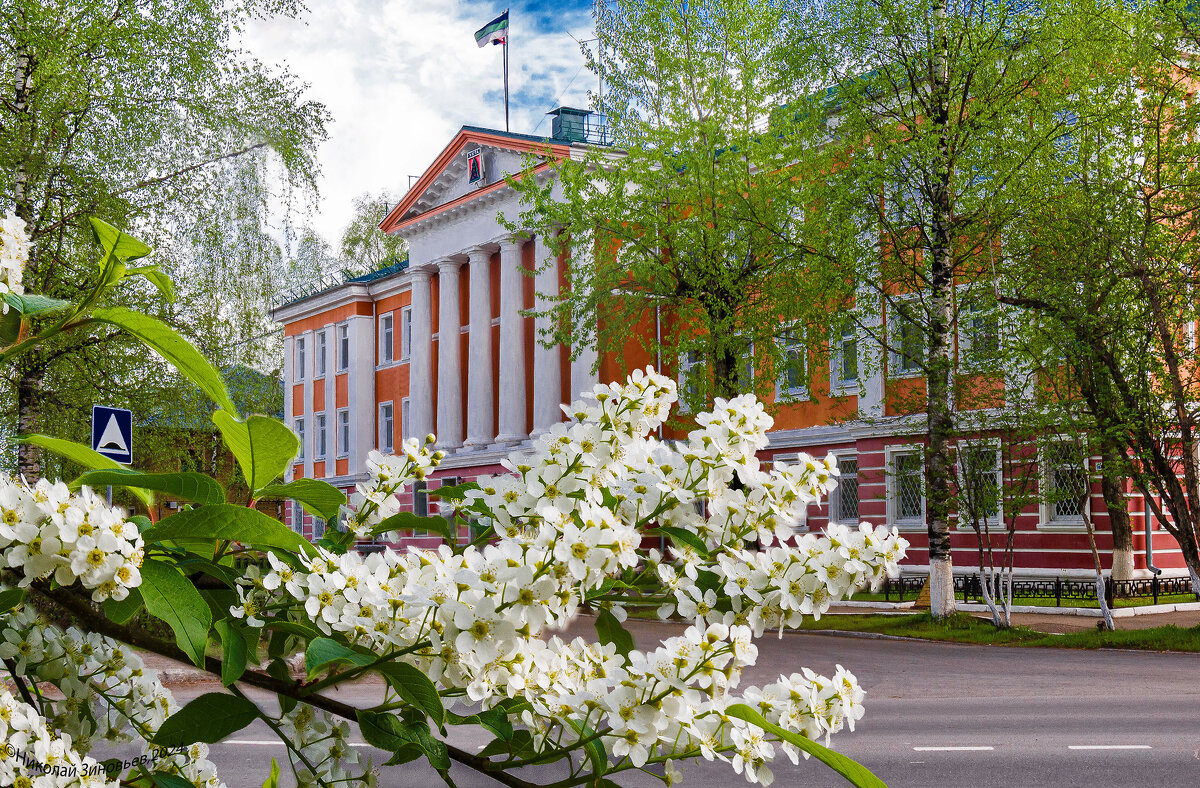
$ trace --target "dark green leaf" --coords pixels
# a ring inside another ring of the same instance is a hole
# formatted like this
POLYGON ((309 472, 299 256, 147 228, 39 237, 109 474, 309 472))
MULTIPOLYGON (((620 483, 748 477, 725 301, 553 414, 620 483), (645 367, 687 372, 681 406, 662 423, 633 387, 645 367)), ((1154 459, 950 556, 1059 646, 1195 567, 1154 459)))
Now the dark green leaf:
MULTIPOLYGON (((80 465, 89 470, 106 469, 126 469, 123 465, 94 451, 88 446, 71 441, 37 434, 19 435, 17 441, 41 447, 80 465)), ((145 490, 134 489, 130 491, 147 505, 151 506, 152 498, 145 490)))
POLYGON ((406 530, 422 530, 435 532, 447 539, 453 539, 452 525, 445 517, 433 516, 422 517, 410 512, 401 512, 385 519, 371 531, 372 535, 379 535, 393 531, 406 530))
POLYGON ((35 294, 20 295, 12 293, 6 293, 3 300, 10 306, 10 314, 14 311, 22 315, 29 317, 48 315, 62 312, 74 306, 72 302, 35 294))
POLYGON ((172 628, 178 645, 198 667, 203 667, 208 634, 212 619, 209 607, 193 584, 172 565, 148 558, 141 567, 142 581, 140 590, 148 612, 162 620, 172 628))
POLYGON ((204 474, 189 472, 163 473, 144 473, 129 469, 107 469, 87 471, 74 480, 70 486, 75 489, 84 484, 95 488, 107 485, 126 487, 132 489, 143 489, 166 493, 171 496, 200 504, 220 503, 225 501, 225 491, 217 481, 204 474))
POLYGON ((261 548, 275 548, 297 552, 311 552, 312 546, 305 539, 276 520, 256 510, 232 504, 212 504, 195 509, 182 511, 161 520, 142 535, 148 544, 171 540, 192 539, 215 541, 233 540, 261 548))
POLYGON ((363 737, 368 744, 389 752, 395 752, 405 745, 414 743, 411 736, 404 732, 404 724, 399 718, 392 714, 362 710, 357 710, 357 717, 363 737))
POLYGON ((306 623, 289 621, 278 619, 265 621, 264 629, 272 629, 299 636, 307 640, 311 640, 321 636, 319 630, 315 627, 306 623))
POLYGON ((154 772, 151 776, 155 788, 194 788, 193 783, 177 775, 161 772, 154 772))
POLYGON ((226 618, 215 622, 214 627, 221 639, 222 645, 222 684, 227 687, 240 678, 245 671, 247 664, 247 643, 242 631, 243 627, 226 618))
POLYGON ((751 707, 745 704, 733 704, 725 710, 726 715, 751 723, 808 753, 824 763, 859 788, 887 788, 886 784, 859 763, 841 754, 824 747, 810 739, 789 731, 769 722, 751 707))
POLYGON ((298 453, 299 441, 295 434, 280 422, 264 416, 252 415, 243 421, 237 419, 234 410, 226 409, 230 412, 218 411, 213 414, 213 421, 220 431, 224 441, 237 460, 251 489, 255 494, 281 476, 298 453))
POLYGON ((149 518, 143 515, 134 515, 127 518, 129 522, 133 523, 137 528, 140 534, 144 533, 153 523, 149 518))
MULTIPOLYGON (((588 742, 584 747, 593 768, 593 776, 600 777, 607 771, 608 761, 607 752, 601 739, 597 738, 588 742)), ((592 737, 596 733, 586 725, 568 718, 566 721, 582 738, 592 737)))
POLYGON ((403 744, 399 749, 394 751, 392 756, 384 765, 390 766, 401 765, 419 759, 425 755, 423 748, 419 745, 414 743, 403 744))
POLYGON ((600 643, 606 645, 610 643, 614 644, 619 654, 626 657, 634 648, 634 641, 632 636, 608 609, 601 609, 596 617, 595 626, 600 643))
POLYGON ((117 326, 132 334, 159 354, 196 385, 219 406, 230 413, 237 413, 220 374, 199 351, 164 323, 150 316, 122 307, 98 307, 91 312, 91 319, 117 326))
POLYGON ((9 309, 6 311, 0 308, 0 348, 14 343, 19 339, 22 322, 21 313, 15 309, 9 309))
POLYGON ((106 617, 114 623, 122 625, 131 620, 143 607, 143 599, 139 588, 132 588, 125 599, 119 601, 112 599, 104 600, 103 607, 106 617))
POLYGON ((703 556, 708 555, 708 550, 704 542, 697 534, 682 528, 667 526, 659 526, 657 530, 672 537, 677 542, 689 546, 703 556))
POLYGON ((111 254, 114 258, 123 262, 127 262, 147 256, 154 250, 139 240, 122 232, 108 223, 93 217, 89 219, 96 241, 104 250, 106 255, 111 254))
POLYGON ((153 743, 164 747, 186 746, 196 742, 215 743, 244 728, 259 716, 258 708, 250 701, 236 695, 221 693, 206 693, 196 698, 165 720, 152 739, 153 743))
POLYGON ((310 643, 305 654, 306 671, 310 679, 317 673, 327 667, 340 662, 348 662, 360 667, 371 664, 376 658, 372 655, 357 651, 329 638, 320 637, 310 643))
POLYGON ((23 602, 26 595, 26 589, 22 588, 8 588, 0 592, 0 614, 7 613, 15 608, 23 602))
POLYGON ((514 730, 507 714, 497 706, 478 713, 465 716, 458 715, 452 712, 446 712, 447 722, 451 725, 457 726, 470 724, 479 725, 490 731, 504 741, 508 741, 513 738, 514 730))
POLYGON ((427 491, 429 496, 444 500, 461 500, 465 498, 468 491, 480 489, 478 483, 472 481, 456 485, 440 487, 436 489, 427 491))
POLYGON ((322 480, 303 478, 281 485, 271 485, 258 490, 255 494, 256 498, 288 498, 299 502, 309 512, 327 521, 336 520, 341 507, 347 503, 347 496, 339 489, 322 480))
POLYGON ((423 711, 440 729, 445 723, 446 713, 435 684, 420 670, 411 664, 393 661, 382 663, 376 667, 400 697, 423 711))

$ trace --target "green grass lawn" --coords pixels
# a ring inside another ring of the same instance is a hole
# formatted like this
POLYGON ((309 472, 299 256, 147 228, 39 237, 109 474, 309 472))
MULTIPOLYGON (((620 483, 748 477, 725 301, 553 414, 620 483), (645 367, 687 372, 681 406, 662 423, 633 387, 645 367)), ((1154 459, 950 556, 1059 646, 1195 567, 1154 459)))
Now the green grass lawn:
POLYGON ((830 630, 868 632, 941 641, 999 645, 1093 649, 1098 648, 1116 648, 1167 651, 1200 652, 1200 627, 1180 628, 1172 625, 1142 630, 1121 630, 1113 632, 1091 631, 1058 635, 1046 634, 1024 627, 1001 630, 968 614, 960 613, 944 621, 935 621, 928 613, 907 615, 827 615, 818 620, 809 619, 801 626, 801 630, 830 630))
MULTIPOLYGON (((1021 605, 1047 607, 1057 607, 1054 599, 1013 596, 1013 605, 1021 605)), ((1146 606, 1154 604, 1153 597, 1139 597, 1135 598, 1119 598, 1115 600, 1113 607, 1120 608, 1146 606)), ((1188 593, 1184 594, 1159 594, 1158 604, 1171 604, 1197 602, 1195 595, 1188 593)), ((895 594, 891 595, 890 600, 885 600, 884 593, 860 592, 850 598, 855 601, 874 601, 878 602, 889 601, 894 602, 899 601, 895 594)), ((1061 606, 1099 609, 1099 603, 1094 599, 1073 599, 1063 598, 1061 606)), ((964 594, 958 593, 955 598, 960 602, 983 603, 975 598, 964 599, 964 594)), ((912 601, 916 595, 910 595, 903 601, 912 601)))

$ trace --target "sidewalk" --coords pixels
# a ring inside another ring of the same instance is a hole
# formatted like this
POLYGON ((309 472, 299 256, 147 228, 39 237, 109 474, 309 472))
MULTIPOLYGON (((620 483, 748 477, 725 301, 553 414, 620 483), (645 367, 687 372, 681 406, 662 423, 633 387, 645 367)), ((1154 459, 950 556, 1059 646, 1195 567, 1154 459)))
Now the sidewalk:
MULTIPOLYGON (((1025 626, 1040 632, 1059 634, 1094 630, 1101 619, 1099 610, 1089 610, 1087 615, 1070 612, 1029 612, 1029 608, 1024 608, 1019 612, 1012 612, 1013 625, 1025 626)), ((1188 628, 1200 625, 1200 609, 1177 610, 1173 605, 1162 605, 1166 610, 1151 612, 1142 612, 1146 609, 1124 608, 1115 611, 1114 623, 1117 630, 1137 630, 1172 625, 1182 628, 1188 628), (1138 610, 1138 615, 1129 615, 1130 610, 1138 610)), ((903 608, 898 603, 886 604, 858 603, 854 605, 834 605, 827 614, 840 615, 877 613, 887 615, 917 612, 908 602, 903 608)), ((964 605, 960 604, 960 609, 984 620, 990 620, 990 615, 983 605, 964 605)), ((1056 608, 1046 608, 1050 611, 1056 608)))

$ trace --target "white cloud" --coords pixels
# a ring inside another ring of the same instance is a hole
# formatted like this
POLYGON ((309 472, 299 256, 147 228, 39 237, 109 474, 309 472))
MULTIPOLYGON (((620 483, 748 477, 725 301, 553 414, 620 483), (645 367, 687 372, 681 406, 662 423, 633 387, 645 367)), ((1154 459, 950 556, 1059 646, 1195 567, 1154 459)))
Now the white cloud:
MULTIPOLYGON (((422 174, 462 124, 504 129, 500 46, 476 47, 472 33, 500 12, 483 4, 446 0, 340 0, 318 3, 299 20, 274 20, 253 24, 243 41, 247 50, 264 63, 283 63, 310 87, 306 97, 326 104, 334 121, 318 154, 322 167, 321 196, 312 224, 333 243, 351 216, 353 196, 366 191, 404 193, 410 176, 422 174)), ((560 104, 586 106, 588 89, 595 86, 571 33, 580 38, 591 35, 591 21, 585 11, 570 11, 554 16, 556 31, 532 30, 533 16, 523 19, 520 9, 511 11, 510 66, 511 128, 514 132, 549 134, 549 121, 541 122, 545 112, 560 104)))

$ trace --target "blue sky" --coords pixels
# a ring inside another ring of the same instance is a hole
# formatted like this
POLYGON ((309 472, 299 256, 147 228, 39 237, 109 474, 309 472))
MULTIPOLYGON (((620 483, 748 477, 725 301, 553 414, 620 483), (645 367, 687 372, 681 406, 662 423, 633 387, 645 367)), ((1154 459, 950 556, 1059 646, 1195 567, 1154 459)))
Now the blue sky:
POLYGON ((410 175, 420 175, 462 124, 503 129, 501 46, 476 47, 472 33, 509 7, 511 35, 510 58, 511 129, 518 132, 548 134, 549 122, 543 114, 559 104, 586 106, 588 89, 595 89, 594 76, 587 71, 576 40, 592 37, 591 0, 500 2, 468 2, 464 0, 340 0, 310 4, 312 9, 298 20, 275 20, 254 24, 247 32, 243 46, 264 63, 284 63, 299 78, 311 84, 307 96, 325 103, 334 117, 329 139, 318 152, 322 166, 321 196, 311 223, 334 243, 351 214, 354 195, 388 189, 396 197, 406 190, 410 175))

